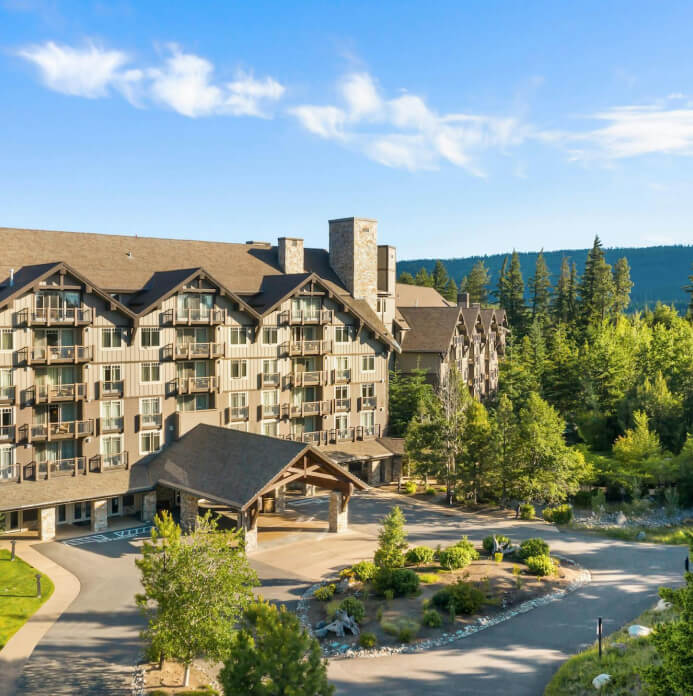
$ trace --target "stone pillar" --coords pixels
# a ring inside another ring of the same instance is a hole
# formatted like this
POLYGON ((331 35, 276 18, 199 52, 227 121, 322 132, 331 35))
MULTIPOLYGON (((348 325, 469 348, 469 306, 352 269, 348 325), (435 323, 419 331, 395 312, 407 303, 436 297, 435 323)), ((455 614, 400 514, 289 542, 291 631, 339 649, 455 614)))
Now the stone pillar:
POLYGON ((366 481, 370 486, 376 485, 380 483, 380 462, 377 460, 370 460, 364 464, 366 471, 366 481))
POLYGON ((239 513, 239 519, 240 525, 244 532, 245 547, 246 555, 258 550, 258 533, 257 516, 252 514, 252 511, 247 511, 243 513, 239 513))
POLYGON ((384 483, 391 483, 393 480, 393 463, 392 458, 382 461, 381 466, 385 467, 384 468, 384 483))
POLYGON ((49 508, 44 508, 39 510, 39 531, 41 540, 51 540, 55 538, 56 534, 56 509, 54 506, 49 508))
POLYGON ((198 515, 199 503, 199 499, 197 496, 181 491, 180 496, 180 523, 183 531, 190 531, 196 528, 198 515))
POLYGON ((141 520, 145 522, 151 522, 156 514, 156 510, 157 498, 156 491, 150 491, 152 492, 145 493, 142 498, 141 520))
POLYGON ((308 497, 312 497, 315 495, 316 487, 315 485, 304 483, 303 486, 303 492, 304 496, 308 497))
POLYGON ((286 486, 280 486, 275 489, 275 513, 280 514, 284 514, 286 511, 286 486))
POLYGON ((340 533, 345 532, 348 528, 348 503, 342 508, 343 494, 339 491, 331 491, 329 503, 329 532, 336 533, 340 533))
POLYGON ((91 508, 91 530, 94 532, 100 532, 106 530, 108 526, 108 518, 107 514, 108 508, 108 501, 105 499, 91 501, 92 510, 91 508))

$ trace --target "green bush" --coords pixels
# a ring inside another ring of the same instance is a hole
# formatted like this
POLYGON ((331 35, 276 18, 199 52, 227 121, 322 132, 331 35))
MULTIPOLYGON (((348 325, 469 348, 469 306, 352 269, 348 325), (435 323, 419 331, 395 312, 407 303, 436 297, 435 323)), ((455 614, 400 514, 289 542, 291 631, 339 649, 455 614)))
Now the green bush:
POLYGON ((593 494, 592 490, 583 490, 578 491, 572 498, 573 504, 574 506, 582 508, 590 508, 592 504, 592 500, 593 494))
POLYGON ((520 544, 519 553, 520 558, 524 560, 525 559, 532 556, 541 556, 549 554, 549 546, 542 538, 531 538, 524 541, 520 544))
POLYGON ((422 619, 422 623, 426 626, 432 628, 439 628, 442 624, 442 618, 440 614, 437 610, 433 609, 429 609, 424 612, 422 619))
POLYGON ((355 564, 351 567, 351 571, 354 577, 355 577, 362 582, 369 582, 374 578, 376 570, 375 564, 371 561, 364 560, 355 564))
POLYGON ((408 481, 404 486, 405 493, 408 495, 413 495, 417 493, 418 487, 416 483, 412 481, 408 481))
POLYGON ((534 506, 528 503, 520 505, 520 518, 523 520, 534 520, 536 513, 534 506))
POLYGON ((333 584, 328 584, 322 586, 316 590, 315 589, 314 596, 318 601, 329 601, 334 595, 337 587, 333 584))
POLYGON ((418 590, 420 582, 419 577, 413 570, 406 568, 398 568, 394 569, 379 569, 374 579, 374 587, 378 593, 387 596, 386 591, 391 591, 394 596, 403 596, 415 593, 418 590))
POLYGON ((444 568, 450 570, 463 568, 473 561, 467 549, 459 546, 453 546, 442 550, 438 553, 440 565, 444 568))
POLYGON ((429 487, 425 489, 425 494, 429 496, 434 496, 436 493, 436 489, 433 487, 429 486, 429 487))
POLYGON ((494 554, 494 560, 496 563, 500 563, 502 562, 504 557, 503 553, 499 552, 498 552, 494 554))
POLYGON ((375 634, 371 632, 365 632, 360 635, 359 640, 359 646, 366 649, 370 649, 374 647, 377 643, 377 639, 375 634))
POLYGON ((573 510, 571 506, 567 504, 563 504, 555 507, 544 509, 543 514, 544 520, 550 523, 557 524, 567 524, 572 520, 573 510))
POLYGON ((345 612, 358 623, 361 623, 365 615, 365 608, 362 602, 358 599, 354 597, 347 597, 340 603, 339 608, 345 612))
POLYGON ((414 626, 410 625, 400 626, 398 634, 398 640, 402 643, 410 643, 413 639, 418 631, 420 625, 416 624, 414 626))
POLYGON ((433 549, 423 546, 410 548, 406 553, 405 558, 407 563, 411 565, 424 565, 430 563, 434 560, 435 553, 433 549))
POLYGON ((483 605, 485 601, 485 596, 478 588, 471 583, 459 579, 456 583, 438 591, 432 598, 432 604, 440 609, 451 611, 454 609, 454 614, 472 614, 478 611, 483 605))
POLYGON ((383 593, 385 600, 388 602, 394 599, 394 591, 391 589, 386 589, 383 593))
POLYGON ((438 582, 440 576, 436 573, 420 573, 419 578, 420 582, 424 584, 432 584, 438 582))
POLYGON ((472 542, 469 541, 466 535, 460 540, 454 546, 465 550, 469 556, 471 560, 479 560, 479 553, 472 542))
POLYGON ((326 616, 329 621, 333 620, 337 610, 340 608, 341 601, 338 599, 333 599, 328 602, 325 606, 325 610, 326 616))
MULTIPOLYGON (((493 553, 494 545, 493 535, 489 535, 483 539, 482 544, 485 551, 489 554, 493 553)), ((502 535, 495 535, 496 539, 501 545, 503 544, 510 543, 510 538, 506 536, 502 535)))
POLYGON ((535 556, 531 556, 525 559, 525 562, 530 572, 533 574, 541 577, 551 575, 555 573, 556 567, 554 560, 547 555, 539 555, 535 556))

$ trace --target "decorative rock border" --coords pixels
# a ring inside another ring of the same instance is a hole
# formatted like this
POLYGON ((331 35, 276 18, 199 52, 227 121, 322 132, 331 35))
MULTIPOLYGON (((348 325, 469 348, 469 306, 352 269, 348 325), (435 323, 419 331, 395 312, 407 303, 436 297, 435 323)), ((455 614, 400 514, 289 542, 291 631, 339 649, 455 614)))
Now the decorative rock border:
MULTIPOLYGON (((441 647, 478 633, 480 631, 508 620, 515 616, 562 599, 570 593, 585 585, 591 581, 591 573, 580 566, 573 560, 558 554, 551 555, 581 570, 578 576, 566 587, 538 598, 526 601, 513 608, 491 617, 478 617, 475 625, 471 625, 451 633, 444 633, 437 638, 422 641, 418 643, 368 649, 360 648, 353 648, 348 645, 333 641, 322 647, 323 657, 339 659, 373 658, 405 653, 416 653, 441 647)), ((316 589, 325 583, 316 583, 307 589, 298 601, 296 612, 300 622, 309 633, 313 635, 312 627, 308 619, 308 603, 316 589)))

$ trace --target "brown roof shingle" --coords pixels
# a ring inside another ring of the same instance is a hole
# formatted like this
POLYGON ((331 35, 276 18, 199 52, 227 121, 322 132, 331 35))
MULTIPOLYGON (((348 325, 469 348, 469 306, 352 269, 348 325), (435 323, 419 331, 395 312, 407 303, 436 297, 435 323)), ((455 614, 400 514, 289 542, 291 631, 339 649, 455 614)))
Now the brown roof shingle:
POLYGON ((402 343, 402 352, 424 352, 447 353, 452 341, 453 335, 460 316, 460 309, 456 306, 450 307, 411 307, 401 308, 401 312, 411 329, 405 334, 402 343))

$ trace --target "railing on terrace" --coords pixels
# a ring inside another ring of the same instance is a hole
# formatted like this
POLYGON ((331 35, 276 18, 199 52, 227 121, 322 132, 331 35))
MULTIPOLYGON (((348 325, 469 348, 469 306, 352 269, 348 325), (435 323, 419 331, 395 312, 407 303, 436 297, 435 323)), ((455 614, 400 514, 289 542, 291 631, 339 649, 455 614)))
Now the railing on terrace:
POLYGON ((224 343, 188 343, 186 344, 176 344, 172 352, 175 359, 191 360, 194 359, 211 359, 223 357, 224 353, 224 343))
POLYGON ((72 384, 44 385, 36 385, 29 390, 29 392, 33 391, 33 397, 36 403, 51 403, 55 402, 85 400, 87 392, 87 387, 86 383, 76 383, 72 384))
POLYGON ((162 423, 162 413, 156 413, 154 414, 139 414, 139 429, 142 430, 153 429, 157 429, 161 427, 162 423))
POLYGON ((124 423, 124 418, 120 416, 118 417, 101 417, 99 423, 99 427, 100 433, 117 433, 123 431, 124 423))
POLYGON ((280 323, 286 323, 298 325, 307 324, 327 324, 332 323, 334 316, 333 310, 323 309, 324 310, 302 311, 286 311, 280 312, 278 318, 280 323))
POLYGON ((105 471, 123 469, 127 469, 129 465, 129 459, 127 450, 122 452, 108 455, 102 454, 96 455, 90 458, 88 471, 91 473, 100 473, 105 471))
POLYGON ((177 378, 176 381, 177 389, 179 394, 186 394, 210 392, 218 389, 219 383, 219 378, 216 376, 208 376, 204 377, 199 377, 177 378))
POLYGON ((90 346, 53 346, 43 347, 23 348, 18 351, 18 355, 20 362, 31 364, 75 363, 87 362, 91 360, 92 351, 90 346))
POLYGON ((335 369, 333 372, 333 380, 335 384, 340 384, 349 383, 351 380, 351 369, 335 369))
POLYGON ((101 399, 114 398, 122 398, 124 394, 124 379, 119 380, 101 381, 99 383, 99 395, 101 399))
POLYGON ((30 309, 20 310, 17 314, 17 322, 20 324, 46 326, 57 325, 81 325, 90 324, 92 320, 92 312, 90 308, 78 308, 74 307, 54 308, 39 308, 34 306, 30 309))
POLYGON ((209 325, 224 324, 226 320, 226 310, 218 308, 200 308, 196 309, 179 309, 175 310, 171 309, 163 313, 163 320, 165 324, 184 325, 192 325, 196 324, 205 325, 209 325))
POLYGON ((25 424, 19 428, 21 438, 29 443, 35 440, 71 439, 85 437, 94 435, 94 419, 86 420, 53 422, 51 423, 25 424))
POLYGON ((0 386, 0 403, 5 404, 9 404, 14 403, 15 399, 15 389, 14 385, 9 385, 7 386, 0 386))

